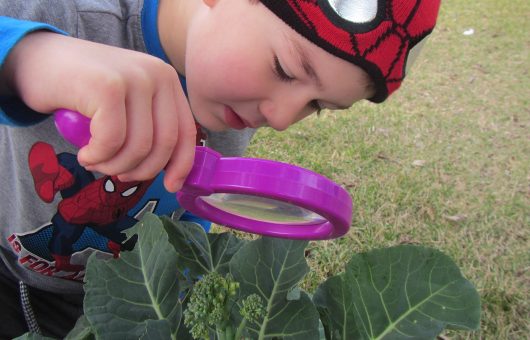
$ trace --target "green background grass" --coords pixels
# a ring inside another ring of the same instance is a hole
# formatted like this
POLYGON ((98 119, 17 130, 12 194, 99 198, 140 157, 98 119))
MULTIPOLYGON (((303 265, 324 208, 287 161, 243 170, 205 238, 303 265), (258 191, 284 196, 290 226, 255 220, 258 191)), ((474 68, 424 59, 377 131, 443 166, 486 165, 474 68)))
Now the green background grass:
POLYGON ((474 283, 481 296, 483 309, 481 329, 473 333, 447 332, 440 338, 505 339, 521 339, 530 337, 530 92, 530 0, 485 0, 479 1, 445 0, 442 4, 438 25, 400 91, 383 104, 359 103, 346 112, 323 112, 322 117, 310 117, 282 133, 266 129, 260 130, 246 155, 289 162, 314 170, 338 182, 350 191, 355 206, 354 221, 349 235, 339 240, 311 242, 309 260, 312 271, 303 284, 309 292, 328 276, 338 273, 353 253, 404 243, 415 243, 437 248, 451 256, 462 269, 464 276, 474 283), (464 35, 463 31, 473 28, 474 35, 464 35))

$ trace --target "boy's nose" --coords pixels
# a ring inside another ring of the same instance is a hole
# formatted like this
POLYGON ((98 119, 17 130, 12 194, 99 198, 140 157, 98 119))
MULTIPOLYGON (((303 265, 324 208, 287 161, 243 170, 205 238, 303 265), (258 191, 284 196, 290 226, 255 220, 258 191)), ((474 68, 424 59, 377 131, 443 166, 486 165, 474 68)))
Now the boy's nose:
POLYGON ((279 98, 273 99, 268 99, 261 102, 259 106, 259 111, 267 121, 267 125, 276 130, 281 131, 286 129, 291 125, 311 113, 308 109, 307 100, 296 96, 284 95, 279 98))

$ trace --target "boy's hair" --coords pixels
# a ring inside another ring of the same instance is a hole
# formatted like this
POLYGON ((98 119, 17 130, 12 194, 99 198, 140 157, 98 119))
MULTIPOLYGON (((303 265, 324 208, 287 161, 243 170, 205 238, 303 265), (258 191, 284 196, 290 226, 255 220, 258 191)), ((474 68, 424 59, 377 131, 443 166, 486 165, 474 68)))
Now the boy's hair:
POLYGON ((371 77, 375 86, 375 95, 368 100, 378 103, 382 102, 401 85, 408 67, 414 60, 418 52, 435 25, 440 5, 440 0, 260 0, 264 5, 301 35, 325 50, 364 69, 371 77))

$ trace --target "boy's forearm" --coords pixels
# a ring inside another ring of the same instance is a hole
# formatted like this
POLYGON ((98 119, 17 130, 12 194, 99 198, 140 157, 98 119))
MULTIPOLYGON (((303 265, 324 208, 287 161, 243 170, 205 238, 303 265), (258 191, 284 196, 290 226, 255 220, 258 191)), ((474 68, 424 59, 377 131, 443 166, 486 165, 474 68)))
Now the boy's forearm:
POLYGON ((9 95, 24 103, 27 107, 36 112, 47 113, 65 105, 65 101, 69 98, 64 96, 65 91, 69 89, 71 83, 72 75, 83 74, 82 70, 79 66, 79 56, 87 55, 86 51, 73 56, 67 53, 77 50, 81 40, 53 32, 44 29, 28 32, 13 46, 5 57, 0 74, 2 95, 9 95))
POLYGON ((14 68, 13 62, 17 60, 20 57, 12 57, 13 53, 18 53, 15 51, 19 50, 19 46, 25 42, 27 37, 40 32, 51 32, 64 33, 54 27, 44 23, 35 22, 17 19, 12 17, 0 16, 0 95, 5 95, 14 94, 14 90, 12 84, 14 72, 13 68, 14 68))
MULTIPOLYGON (((32 41, 38 36, 45 34, 58 35, 47 31, 35 31, 23 36, 16 44, 9 49, 8 54, 4 56, 3 62, 0 66, 0 124, 23 126, 31 125, 42 121, 45 117, 42 112, 38 112, 29 107, 25 102, 22 93, 18 92, 18 87, 16 83, 17 75, 19 73, 19 65, 23 64, 28 58, 28 53, 35 53, 35 51, 31 51, 30 45, 33 45, 32 41)), ((32 81, 31 76, 29 81, 32 81)))
MULTIPOLYGON (((38 40, 50 34, 57 34, 45 31, 35 31, 22 38, 12 49, 5 60, 0 71, 0 95, 14 95, 18 93, 17 87, 17 69, 20 70, 20 66, 33 54, 34 56, 35 52, 34 45, 39 44, 38 40)), ((46 68, 46 65, 42 66, 46 68)))

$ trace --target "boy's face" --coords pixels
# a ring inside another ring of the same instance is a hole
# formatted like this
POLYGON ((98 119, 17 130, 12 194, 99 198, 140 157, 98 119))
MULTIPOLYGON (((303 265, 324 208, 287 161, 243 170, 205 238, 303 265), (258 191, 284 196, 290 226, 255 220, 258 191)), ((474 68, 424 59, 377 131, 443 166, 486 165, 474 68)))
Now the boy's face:
POLYGON ((373 96, 369 78, 363 70, 321 49, 298 34, 261 4, 254 4, 247 0, 203 0, 205 4, 192 21, 188 31, 185 66, 190 104, 196 118, 201 125, 213 131, 235 128, 269 126, 277 130, 282 130, 322 108, 335 109, 348 108, 355 102, 373 96))

